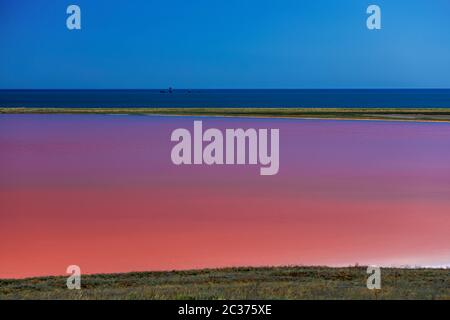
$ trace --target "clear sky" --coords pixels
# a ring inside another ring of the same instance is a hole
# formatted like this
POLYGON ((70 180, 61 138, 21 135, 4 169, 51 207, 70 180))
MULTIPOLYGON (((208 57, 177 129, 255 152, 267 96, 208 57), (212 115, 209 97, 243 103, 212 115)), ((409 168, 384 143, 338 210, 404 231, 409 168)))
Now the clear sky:
POLYGON ((142 0, 121 1, 105 0, 24 0, 18 1, 0 0, 0 88, 165 88, 169 86, 177 88, 450 88, 450 0, 370 0, 271 0, 178 0, 164 1, 142 0), (382 31, 369 31, 366 27, 366 9, 371 4, 378 4, 382 10, 382 31), (66 7, 71 4, 80 5, 82 13, 82 30, 69 31, 66 27, 66 7))

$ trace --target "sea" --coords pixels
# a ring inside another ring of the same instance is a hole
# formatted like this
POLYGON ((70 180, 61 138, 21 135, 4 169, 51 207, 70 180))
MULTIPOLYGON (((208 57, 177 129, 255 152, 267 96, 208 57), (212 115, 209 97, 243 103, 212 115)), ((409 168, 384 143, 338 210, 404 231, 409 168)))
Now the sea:
POLYGON ((214 108, 233 107, 249 108, 256 107, 281 107, 290 108, 299 107, 316 108, 336 107, 359 108, 450 108, 450 89, 216 89, 153 89, 149 90, 0 90, 0 107, 36 107, 69 108, 123 107, 128 108, 150 107, 161 108, 175 107, 179 108, 188 107, 210 107, 214 108))

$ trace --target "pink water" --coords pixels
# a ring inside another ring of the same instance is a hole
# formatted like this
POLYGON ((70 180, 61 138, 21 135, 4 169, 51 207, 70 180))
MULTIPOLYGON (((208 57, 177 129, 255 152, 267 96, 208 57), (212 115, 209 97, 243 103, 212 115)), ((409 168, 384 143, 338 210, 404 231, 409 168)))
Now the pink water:
POLYGON ((324 265, 374 264, 379 265, 450 265, 450 124, 401 122, 263 119, 202 118, 204 128, 280 128, 280 172, 274 176, 259 176, 259 166, 174 166, 170 158, 171 147, 170 134, 174 129, 182 127, 191 129, 195 118, 174 117, 85 115, 0 115, 0 279, 43 275, 64 274, 68 265, 79 265, 83 273, 99 273, 251 265, 319 264, 324 265))

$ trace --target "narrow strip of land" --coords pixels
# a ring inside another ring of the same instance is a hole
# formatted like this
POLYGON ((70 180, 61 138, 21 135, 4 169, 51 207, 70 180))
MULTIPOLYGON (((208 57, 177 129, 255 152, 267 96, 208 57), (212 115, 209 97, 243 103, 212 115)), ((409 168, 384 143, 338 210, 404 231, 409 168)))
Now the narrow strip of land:
POLYGON ((127 108, 122 108, 0 108, 0 114, 119 114, 142 115, 167 115, 190 116, 218 116, 241 117, 259 117, 282 118, 326 119, 350 119, 373 120, 388 120, 421 121, 450 122, 450 108, 340 108, 127 108))
POLYGON ((450 274, 448 269, 415 269, 381 268, 381 290, 368 290, 367 285, 367 267, 332 268, 326 267, 291 267, 232 268, 161 272, 141 272, 118 274, 85 275, 81 277, 81 290, 69 290, 66 286, 67 277, 47 277, 12 280, 0 279, 0 299, 197 299, 394 299, 450 299, 450 274))

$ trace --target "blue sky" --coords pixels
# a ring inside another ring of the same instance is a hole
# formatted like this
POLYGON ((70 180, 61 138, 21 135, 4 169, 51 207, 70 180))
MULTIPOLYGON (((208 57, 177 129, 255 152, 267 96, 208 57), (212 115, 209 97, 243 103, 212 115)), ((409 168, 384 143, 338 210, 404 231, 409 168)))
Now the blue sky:
POLYGON ((173 0, 169 1, 137 0, 122 1, 104 0, 0 0, 0 89, 17 88, 165 88, 171 86, 175 88, 450 88, 450 0, 374 0, 370 1, 358 0, 173 0), (69 31, 66 27, 66 7, 71 4, 80 5, 82 12, 82 31, 69 31), (366 27, 366 8, 371 4, 378 4, 382 10, 382 31, 369 31, 366 27))

